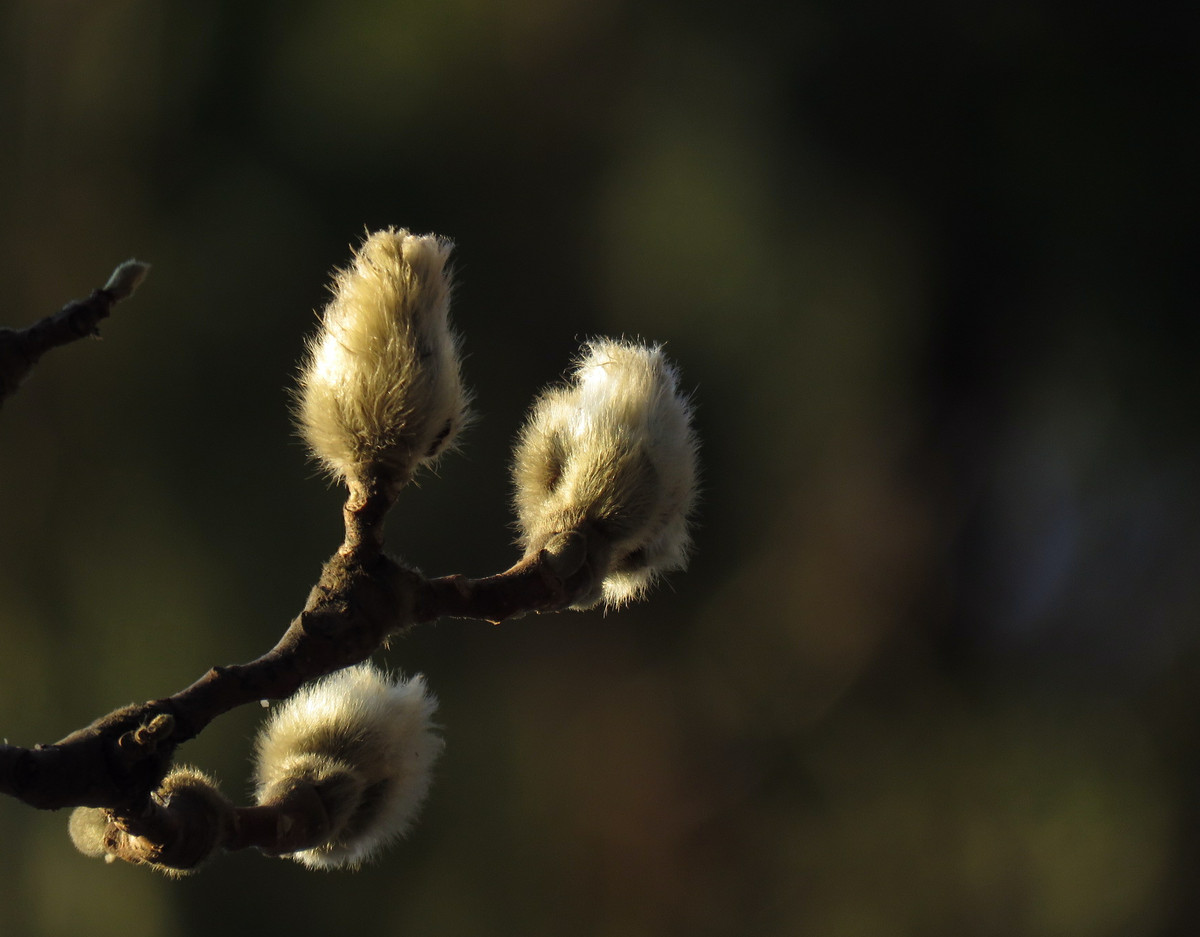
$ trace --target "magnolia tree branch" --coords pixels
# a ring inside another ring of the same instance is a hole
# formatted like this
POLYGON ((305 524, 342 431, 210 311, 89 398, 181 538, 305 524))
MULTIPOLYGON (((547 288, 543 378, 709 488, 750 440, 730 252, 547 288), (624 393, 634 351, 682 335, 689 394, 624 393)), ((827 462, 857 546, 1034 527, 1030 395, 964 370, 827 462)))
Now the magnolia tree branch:
MULTIPOLYGON (((269 651, 247 663, 214 667, 189 686, 167 697, 122 707, 51 745, 0 747, 0 793, 41 809, 72 807, 71 836, 82 852, 183 873, 217 852, 252 847, 317 867, 356 866, 406 830, 428 788, 431 764, 442 747, 430 718, 436 705, 419 677, 394 679, 365 663, 392 635, 444 616, 500 622, 526 613, 622 604, 640 596, 658 574, 684 565, 695 482, 695 442, 674 371, 656 347, 600 340, 587 346, 568 385, 547 391, 537 400, 518 442, 514 479, 524 555, 511 569, 478 580, 457 575, 431 579, 384 553, 384 520, 407 482, 446 450, 468 418, 455 337, 448 325, 450 242, 388 229, 369 236, 350 267, 335 276, 335 293, 304 363, 297 399, 298 424, 313 454, 346 489, 343 543, 326 564, 303 609, 269 651), (256 743, 256 805, 237 808, 200 770, 175 764, 176 750, 234 707, 265 700, 287 700, 271 717, 256 743)), ((149 268, 132 260, 118 267, 105 287, 24 331, 0 330, 0 400, 14 390, 44 351, 94 331, 116 302, 130 295, 149 268)))
POLYGON ((304 608, 272 649, 249 663, 212 668, 190 686, 171 696, 121 708, 53 744, 27 748, 0 744, 0 792, 43 810, 86 805, 121 811, 141 811, 169 768, 177 746, 197 736, 215 718, 246 703, 287 698, 308 681, 368 659, 387 639, 416 624, 443 617, 472 618, 496 623, 529 612, 563 609, 592 585, 579 568, 563 575, 559 556, 547 550, 526 558, 509 571, 481 579, 453 576, 430 580, 379 552, 365 558, 356 551, 336 553, 327 563, 304 608))
POLYGON ((170 697, 122 708, 54 744, 30 749, 0 746, 0 791, 41 809, 86 806, 109 810, 104 853, 129 862, 148 862, 167 869, 187 870, 218 847, 227 850, 256 847, 273 854, 293 853, 322 842, 329 826, 323 801, 310 787, 291 792, 284 803, 235 809, 219 823, 218 839, 209 841, 214 819, 205 802, 173 798, 168 809, 157 795, 178 746, 199 734, 215 717, 247 703, 288 698, 303 684, 341 668, 366 660, 388 638, 419 622, 445 616, 500 621, 530 611, 547 611, 566 606, 587 585, 580 580, 573 590, 554 568, 557 561, 545 551, 503 574, 476 580, 458 576, 429 580, 379 554, 365 567, 356 555, 336 554, 327 564, 305 607, 273 649, 250 663, 213 668, 193 684, 170 697))

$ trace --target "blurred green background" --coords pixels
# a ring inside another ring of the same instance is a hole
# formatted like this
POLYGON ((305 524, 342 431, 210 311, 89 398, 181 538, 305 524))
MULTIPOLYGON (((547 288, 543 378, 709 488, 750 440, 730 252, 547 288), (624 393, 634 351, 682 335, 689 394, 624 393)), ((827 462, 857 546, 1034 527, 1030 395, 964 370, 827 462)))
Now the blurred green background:
MULTIPOLYGON (((318 478, 289 427, 287 386, 329 278, 366 229, 393 224, 454 237, 459 278, 455 309, 480 418, 458 453, 404 496, 389 526, 389 545, 431 574, 496 572, 514 559, 506 474, 511 440, 532 394, 559 376, 582 337, 621 333, 666 342, 697 404, 705 478, 694 565, 632 610, 423 627, 380 656, 392 667, 424 672, 439 698, 447 746, 424 816, 408 840, 361 873, 318 874, 255 855, 232 855, 184 882, 81 858, 66 840, 66 817, 0 802, 0 933, 5 937, 320 934, 884 937, 1190 935, 1200 930, 1200 578, 1197 107, 1200 46, 1194 9, 1117 4, 1084 16, 1043 3, 711 2, 604 0, 5 0, 0 5, 0 268, 4 325, 23 325, 90 291, 131 254, 155 264, 149 280, 92 341, 53 352, 0 416, 0 734, 15 744, 51 741, 116 705, 177 691, 212 665, 255 657, 284 629, 340 535, 339 495, 318 478)), ((183 752, 243 800, 258 711, 231 713, 183 752)))

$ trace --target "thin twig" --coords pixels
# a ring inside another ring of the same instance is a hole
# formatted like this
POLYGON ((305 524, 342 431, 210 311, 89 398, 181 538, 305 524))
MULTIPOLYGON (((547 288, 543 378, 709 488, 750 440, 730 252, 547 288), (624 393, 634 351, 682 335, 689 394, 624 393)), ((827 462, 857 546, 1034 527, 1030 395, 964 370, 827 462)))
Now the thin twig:
POLYGON ((17 389, 43 355, 50 350, 88 336, 98 335, 98 324, 108 316, 117 302, 132 295, 149 270, 149 265, 135 260, 129 260, 118 266, 104 287, 93 291, 87 299, 70 301, 58 312, 24 329, 0 328, 0 404, 17 389))

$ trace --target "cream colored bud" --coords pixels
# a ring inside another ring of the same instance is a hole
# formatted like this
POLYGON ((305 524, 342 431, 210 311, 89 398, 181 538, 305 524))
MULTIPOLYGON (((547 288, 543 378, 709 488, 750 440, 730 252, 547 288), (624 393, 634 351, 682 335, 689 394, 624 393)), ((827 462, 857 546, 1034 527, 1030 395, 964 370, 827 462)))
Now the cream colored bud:
POLYGON ((190 873, 220 848, 224 831, 234 811, 232 803, 223 795, 214 779, 197 768, 189 766, 175 766, 165 777, 156 795, 166 807, 187 816, 187 822, 182 824, 183 834, 171 846, 169 865, 153 864, 155 868, 171 876, 182 876, 190 873))
POLYGON ((145 863, 169 876, 177 877, 189 874, 220 849, 235 809, 211 777, 191 766, 176 766, 167 774, 155 795, 159 807, 175 815, 176 821, 169 839, 163 842, 151 842, 131 832, 105 809, 86 807, 75 808, 70 817, 69 832, 75 847, 85 855, 104 858, 110 862, 119 857, 129 861, 145 863))
POLYGON ((107 853, 106 840, 109 824, 109 814, 105 809, 90 807, 77 807, 70 814, 68 828, 70 837, 77 850, 86 856, 94 858, 104 857, 107 853))
POLYGON ((687 520, 693 508, 697 484, 697 444, 690 424, 691 408, 678 389, 678 375, 659 347, 601 338, 585 346, 567 385, 548 390, 537 400, 518 441, 514 466, 515 500, 523 545, 527 552, 541 549, 555 534, 586 529, 590 538, 600 537, 607 549, 593 553, 593 561, 604 563, 602 584, 575 604, 578 609, 602 601, 615 606, 639 597, 659 574, 685 567, 690 544, 687 520))
POLYGON ((347 481, 373 475, 404 485, 421 464, 431 462, 450 446, 467 417, 467 396, 462 386, 456 337, 449 328, 448 315, 452 284, 448 264, 452 243, 435 235, 414 235, 405 230, 389 229, 372 233, 359 248, 350 267, 335 274, 332 299, 323 312, 320 331, 311 341, 299 378, 297 416, 302 435, 315 456, 338 479, 347 481))
POLYGON ((279 803, 299 785, 312 785, 321 798, 330 819, 330 837, 323 845, 292 854, 291 858, 316 869, 358 865, 407 831, 429 788, 433 764, 444 745, 431 726, 437 700, 427 693, 422 676, 393 680, 368 663, 337 672, 299 691, 274 712, 257 742, 256 789, 259 804, 279 803))
POLYGON ((132 295, 148 274, 150 269, 150 265, 132 258, 122 263, 115 269, 103 288, 118 300, 125 299, 132 295))

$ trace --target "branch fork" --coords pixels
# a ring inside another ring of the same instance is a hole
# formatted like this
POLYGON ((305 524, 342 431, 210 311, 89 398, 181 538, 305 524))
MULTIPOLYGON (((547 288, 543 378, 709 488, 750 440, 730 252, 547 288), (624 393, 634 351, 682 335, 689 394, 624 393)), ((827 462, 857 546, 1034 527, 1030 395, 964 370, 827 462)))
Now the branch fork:
MULTIPOLYGON (((398 681, 364 663, 393 635, 446 616, 498 623, 528 614, 627 602, 664 570, 681 567, 688 547, 686 521, 694 497, 695 443, 674 371, 656 347, 604 341, 590 343, 568 386, 543 393, 521 435, 514 472, 524 556, 507 570, 484 578, 426 576, 384 552, 384 521, 405 484, 445 452, 468 417, 458 361, 458 340, 448 325, 450 242, 391 229, 368 236, 349 268, 335 274, 335 292, 302 370, 296 408, 302 432, 318 460, 346 487, 343 542, 326 563, 303 608, 272 648, 250 662, 215 667, 173 695, 119 708, 49 746, 0 746, 0 792, 43 810, 74 807, 70 833, 82 852, 183 874, 218 852, 252 847, 319 867, 358 864, 406 829, 428 786, 429 766, 442 744, 429 723, 435 705, 420 676, 398 681), (177 749, 231 709, 261 700, 285 700, 258 739, 257 804, 238 808, 198 769, 174 765, 177 749)), ((132 260, 118 267, 104 287, 25 330, 0 329, 0 403, 15 390, 44 352, 89 334, 144 278, 149 266, 132 260)))

